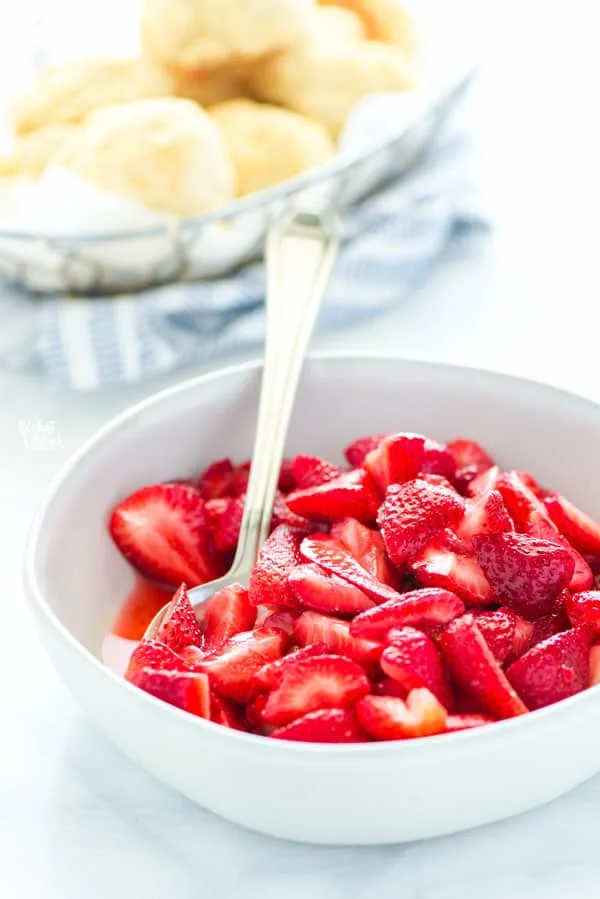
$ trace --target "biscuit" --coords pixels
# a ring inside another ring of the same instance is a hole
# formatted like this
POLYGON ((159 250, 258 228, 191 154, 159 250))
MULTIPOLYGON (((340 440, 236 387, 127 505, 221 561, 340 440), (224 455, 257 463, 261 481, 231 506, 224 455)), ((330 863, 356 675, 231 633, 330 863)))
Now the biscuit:
POLYGON ((252 92, 260 99, 285 106, 319 122, 327 128, 333 136, 337 137, 353 107, 367 95, 382 91, 402 91, 414 86, 412 69, 405 56, 396 48, 374 41, 352 43, 315 41, 304 41, 255 64, 249 76, 252 92))
POLYGON ((255 59, 281 48, 297 40, 309 27, 310 14, 314 9, 317 0, 144 0, 141 21, 141 39, 144 50, 152 59, 167 65, 190 70, 220 67, 239 60, 255 59))
POLYGON ((326 8, 330 6, 339 7, 351 11, 360 17, 365 25, 368 38, 390 44, 400 49, 408 55, 413 55, 417 47, 416 31, 412 18, 398 0, 318 0, 326 8))
POLYGON ((104 108, 91 113, 57 156, 56 163, 78 174, 109 193, 141 203, 154 210, 183 217, 196 215, 215 208, 231 200, 235 193, 233 169, 223 137, 214 120, 193 101, 177 98, 143 100, 104 108))
POLYGON ((169 77, 145 59, 119 59, 72 60, 42 69, 33 88, 15 103, 12 112, 13 127, 18 134, 24 134, 51 124, 62 124, 77 123, 90 112, 99 107, 146 98, 165 96, 171 92, 171 83, 169 77))
POLYGON ((220 128, 228 145, 236 176, 238 196, 250 194, 291 178, 330 159, 335 154, 335 145, 325 128, 301 115, 281 108, 248 100, 238 99, 220 104, 209 110, 220 128))
POLYGON ((11 154, 0 158, 0 176, 15 176, 33 180, 39 178, 47 166, 51 163, 65 143, 78 128, 74 125, 49 125, 16 139, 11 154))

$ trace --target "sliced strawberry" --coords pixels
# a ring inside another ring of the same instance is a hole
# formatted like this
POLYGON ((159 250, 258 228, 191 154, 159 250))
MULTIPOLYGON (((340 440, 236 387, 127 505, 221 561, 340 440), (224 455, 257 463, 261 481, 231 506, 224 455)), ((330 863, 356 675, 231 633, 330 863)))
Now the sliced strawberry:
POLYGON ((451 490, 429 484, 423 480, 417 479, 398 485, 392 485, 388 488, 385 500, 378 513, 378 523, 382 533, 387 552, 394 564, 401 565, 408 559, 412 559, 446 527, 457 525, 464 514, 464 500, 451 490))
POLYGON ((234 496, 239 496, 246 493, 249 479, 251 463, 249 459, 235 468, 233 475, 231 489, 231 494, 234 496))
POLYGON ((515 533, 481 534, 473 537, 473 543, 478 561, 492 589, 495 599, 514 611, 531 620, 541 617, 552 612, 557 597, 570 581, 574 570, 572 555, 564 548, 549 541, 515 533))
POLYGON ((315 530, 315 524, 307 519, 292 512, 288 506, 284 495, 277 493, 274 500, 271 524, 271 531, 282 524, 299 531, 303 531, 307 535, 315 530))
POLYGON ((357 439, 344 450, 344 454, 349 464, 354 467, 361 466, 365 458, 370 452, 376 448, 387 435, 383 434, 368 436, 357 439))
POLYGON ((446 447, 421 435, 409 433, 401 433, 385 437, 366 457, 361 464, 373 476, 383 493, 390 484, 399 484, 414 479, 420 474, 428 473, 451 477, 455 474, 456 465, 453 457, 446 447))
POLYGON ((163 643, 156 640, 144 640, 137 645, 131 656, 124 676, 126 680, 131 680, 134 674, 142 668, 150 668, 155 670, 190 671, 189 667, 178 654, 163 643))
POLYGON ((141 577, 136 575, 135 583, 120 609, 111 628, 111 633, 128 640, 141 640, 151 622, 159 611, 170 601, 173 595, 173 591, 154 584, 141 577))
POLYGON ((195 488, 181 484, 168 483, 145 487, 131 494, 114 509, 109 524, 109 531, 116 545, 129 562, 149 577, 173 586, 183 582, 195 585, 212 580, 223 573, 221 564, 211 556, 209 549, 209 535, 203 499, 195 488))
POLYGON ((329 462, 318 457, 299 454, 292 460, 292 471, 295 483, 296 489, 303 490, 323 484, 339 477, 342 473, 341 469, 329 462))
MULTIPOLYGON (((495 465, 490 468, 485 469, 468 480, 467 487, 467 494, 473 498, 483 493, 487 493, 491 490, 497 489, 498 481, 501 473, 498 466, 495 465)), ((512 517, 508 503, 507 506, 512 517)))
POLYGON ((399 682, 388 677, 380 680, 373 684, 372 691, 373 695, 390 696, 394 696, 405 700, 408 694, 399 682))
POLYGON ((298 609, 278 609, 268 612, 259 624, 264 627, 279 630, 286 638, 290 638, 293 634, 295 620, 302 614, 302 610, 298 609))
POLYGON ((308 611, 302 614, 295 624, 294 633, 299 645, 306 647, 312 644, 318 644, 326 647, 325 652, 346 656, 360 663, 376 662, 381 655, 382 647, 380 643, 351 636, 349 623, 340 619, 308 611))
POLYGON ((330 536, 342 543, 358 562, 370 573, 381 582, 393 587, 396 581, 395 575, 387 556, 382 538, 378 531, 373 530, 355 519, 351 518, 346 518, 333 524, 330 530, 330 536))
POLYGON ((423 549, 411 564, 411 570, 418 583, 428 587, 435 587, 453 592, 469 606, 487 606, 491 601, 492 595, 490 586, 476 558, 472 555, 461 555, 451 550, 440 540, 423 549))
POLYGON ((283 606, 290 605, 295 606, 296 602, 289 589, 287 577, 293 568, 304 561, 300 552, 301 535, 285 525, 281 525, 275 529, 262 546, 250 578, 249 591, 250 600, 254 605, 283 606))
POLYGON ((568 591, 564 591, 558 598, 553 612, 534 621, 534 627, 531 644, 532 646, 568 629, 572 626, 564 608, 563 595, 567 595, 568 591))
POLYGON ((248 590, 239 584, 234 584, 224 588, 213 595, 204 607, 203 622, 203 649, 208 652, 218 649, 226 640, 238 633, 249 630, 254 626, 256 619, 256 607, 250 603, 248 596, 248 590))
POLYGON ((229 457, 215 462, 208 466, 200 476, 198 480, 198 488, 202 496, 206 501, 231 495, 234 475, 234 467, 229 457))
POLYGON ((477 625, 473 614, 469 613, 450 622, 442 635, 441 642, 442 653, 454 679, 460 687, 475 698, 490 715, 500 718, 507 718, 526 713, 527 708, 505 675, 477 625))
POLYGON ((220 552, 233 552, 237 546, 243 513, 245 496, 229 497, 211 501, 213 505, 207 512, 211 522, 211 533, 214 548, 220 552), (216 518, 217 510, 215 506, 216 501, 220 503, 220 515, 216 518))
POLYGON ((166 610, 159 628, 155 636, 158 641, 164 643, 175 652, 180 652, 186 647, 192 645, 200 646, 202 638, 202 633, 194 610, 190 602, 185 584, 182 584, 173 597, 166 610))
POLYGON ((589 669, 589 686, 595 686, 600 684, 600 645, 593 645, 590 650, 589 669))
POLYGON ((369 692, 370 684, 362 668, 352 660, 334 655, 323 655, 298 660, 294 666, 290 665, 285 671, 278 686, 270 693, 263 712, 263 717, 267 723, 277 726, 286 725, 295 719, 316 710, 327 708, 345 708, 369 692))
POLYGON ((300 552, 304 558, 319 565, 326 570, 337 575, 346 581, 358 587, 368 596, 376 602, 381 602, 392 599, 397 599, 400 594, 379 581, 356 561, 340 542, 324 535, 316 534, 303 540, 300 547, 300 552))
POLYGON ((283 493, 287 493, 294 489, 295 485, 295 479, 293 473, 293 460, 289 459, 284 459, 281 466, 278 484, 278 489, 283 493))
POLYGON ((429 690, 423 688, 412 691, 405 701, 397 697, 371 695, 359 700, 356 705, 356 711, 359 722, 369 736, 376 740, 396 740, 428 736, 444 732, 447 716, 446 710, 429 690))
POLYGON ((163 670, 155 670, 151 668, 145 667, 136 670, 129 681, 146 692, 164 701, 185 711, 203 718, 210 718, 210 694, 208 680, 205 674, 163 670))
POLYGON ((247 731, 247 728, 244 715, 242 708, 228 700, 224 699, 213 692, 210 697, 211 719, 213 722, 232 729, 242 731, 247 731))
POLYGON ((455 534, 465 543, 467 550, 470 550, 472 537, 477 534, 484 533, 501 533, 514 530, 514 526, 500 493, 496 490, 492 490, 466 501, 466 513, 456 528, 455 534))
POLYGON ((600 525, 585 513, 557 493, 549 493, 544 500, 544 504, 552 520, 562 535, 581 553, 595 555, 600 555, 600 525))
POLYGON ((288 585, 290 593, 294 596, 300 606, 306 608, 329 613, 353 615, 375 607, 373 601, 359 588, 334 574, 326 571, 313 563, 296 566, 288 575, 288 585))
POLYGON ((293 721, 289 724, 272 732, 270 737, 277 739, 319 743, 355 743, 366 742, 366 737, 361 730, 354 714, 351 709, 324 709, 315 711, 293 721))
POLYGON ((458 470, 473 466, 477 467, 480 473, 494 466, 494 461, 488 453, 475 441, 461 438, 457 438, 447 444, 447 448, 454 458, 455 464, 458 470))
POLYGON ((280 632, 262 628, 252 631, 244 632, 232 637, 219 649, 201 663, 202 670, 208 674, 211 688, 221 696, 242 703, 249 701, 255 692, 253 681, 254 675, 266 664, 280 657, 282 652, 283 638, 280 632))
POLYGON ((191 645, 184 648, 179 654, 179 656, 187 668, 193 671, 202 671, 202 665, 208 654, 202 649, 195 645, 191 645))
POLYGON ((585 627, 577 627, 554 636, 536 645, 508 668, 506 674, 510 682, 532 709, 538 709, 554 703, 580 692, 589 686, 589 637, 585 627))
POLYGON ((251 731, 260 735, 268 735, 272 732, 273 728, 265 722, 263 715, 263 711, 267 701, 268 697, 266 693, 259 693, 246 707, 246 721, 251 731))
POLYGON ((511 654, 517 621, 517 616, 509 610, 501 608, 495 611, 486 611, 474 612, 475 620, 487 644, 500 664, 504 663, 511 654))
POLYGON ((456 594, 446 590, 431 588, 420 590, 410 591, 357 616, 350 624, 350 632, 353 636, 373 640, 384 640, 391 629, 407 626, 420 627, 424 625, 444 625, 465 612, 465 605, 456 594))
POLYGON ((439 653, 434 643, 422 632, 410 627, 391 630, 388 635, 389 645, 384 648, 380 661, 381 670, 389 677, 397 681, 408 693, 414 689, 425 687, 433 693, 447 709, 451 704, 452 696, 439 653))
POLYGON ((501 492, 510 515, 514 522, 517 531, 562 545, 573 557, 574 568, 569 587, 573 593, 591 588, 593 584, 593 576, 591 570, 583 558, 561 533, 551 519, 545 506, 524 482, 519 472, 497 473, 495 486, 501 492))
POLYGON ((600 591, 587 591, 571 595, 567 593, 564 603, 564 609, 572 625, 587 625, 594 637, 600 637, 600 591))
POLYGON ((451 733, 482 726, 488 724, 495 723, 495 719, 483 715, 475 714, 459 714, 457 715, 450 715, 446 718, 445 733, 451 733))
POLYGON ((511 650, 506 661, 509 663, 516 660, 528 650, 533 644, 535 628, 535 623, 527 620, 518 615, 515 615, 515 629, 513 635, 511 650))
POLYGON ((530 473, 523 471, 517 471, 516 473, 525 485, 538 499, 543 500, 547 493, 538 483, 530 473))
POLYGON ((253 679, 256 692, 264 692, 278 686, 287 668, 295 666, 300 659, 330 654, 328 649, 324 644, 316 643, 308 645, 293 651, 282 657, 265 665, 255 674, 253 679))
POLYGON ((338 477, 323 484, 303 490, 296 490, 286 496, 286 502, 289 509, 296 514, 306 518, 327 521, 334 521, 348 517, 352 517, 365 522, 371 522, 375 519, 380 502, 380 498, 374 482, 367 472, 360 469, 343 473, 338 477))

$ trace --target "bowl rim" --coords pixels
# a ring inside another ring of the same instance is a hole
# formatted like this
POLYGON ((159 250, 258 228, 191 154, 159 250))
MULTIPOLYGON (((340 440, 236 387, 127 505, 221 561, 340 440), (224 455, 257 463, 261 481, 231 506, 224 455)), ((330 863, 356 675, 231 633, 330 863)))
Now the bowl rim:
MULTIPOLYGON (((470 746, 479 745, 490 739, 510 739, 517 727, 521 734, 560 715, 562 710, 571 711, 599 696, 600 684, 589 687, 577 694, 552 705, 513 718, 496 721, 489 725, 413 739, 364 743, 333 744, 278 740, 225 727, 209 720, 195 716, 144 692, 115 673, 69 631, 47 602, 36 576, 37 553, 48 510, 59 497, 61 489, 82 460, 99 447, 114 432, 141 413, 172 398, 217 380, 258 371, 262 365, 262 359, 251 359, 219 368, 187 379, 158 391, 131 405, 96 429, 65 462, 51 480, 44 493, 30 524, 23 557, 23 578, 26 596, 34 615, 40 615, 82 660, 136 697, 138 702, 148 703, 192 727, 210 729, 214 736, 238 742, 240 747, 271 752, 322 756, 329 759, 363 756, 402 754, 403 758, 467 740, 470 746)), ((502 381, 541 393, 557 395, 600 416, 600 403, 587 397, 548 383, 497 370, 446 362, 413 359, 402 355, 378 354, 371 352, 327 351, 309 354, 308 362, 348 364, 352 362, 398 364, 417 373, 433 370, 450 375, 469 375, 498 382, 502 381)))

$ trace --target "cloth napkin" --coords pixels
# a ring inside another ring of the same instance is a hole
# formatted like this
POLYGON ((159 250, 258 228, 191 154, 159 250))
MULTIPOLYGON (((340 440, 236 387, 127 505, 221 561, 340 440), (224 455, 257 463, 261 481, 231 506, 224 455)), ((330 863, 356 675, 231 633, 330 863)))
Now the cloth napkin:
MULTIPOLYGON (((215 361, 234 353, 260 351, 264 328, 264 266, 254 262, 235 274, 212 281, 175 283, 136 294, 86 299, 32 297, 0 283, 0 364, 10 368, 35 368, 45 380, 57 388, 87 391, 137 381, 198 362, 215 361)), ((406 174, 342 216, 341 249, 318 323, 319 332, 351 326, 385 312, 403 301, 454 241, 487 226, 474 190, 470 131, 463 92, 453 98, 430 145, 406 174)))

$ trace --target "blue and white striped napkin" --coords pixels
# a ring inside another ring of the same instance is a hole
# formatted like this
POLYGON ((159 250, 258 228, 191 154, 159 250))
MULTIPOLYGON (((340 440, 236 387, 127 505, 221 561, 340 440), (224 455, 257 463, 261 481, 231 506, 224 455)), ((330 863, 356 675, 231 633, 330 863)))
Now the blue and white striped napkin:
MULTIPOLYGON (((59 388, 89 391, 112 385, 134 382, 198 362, 216 361, 235 352, 259 350, 262 341, 264 322, 264 269, 258 262, 237 273, 216 280, 160 286, 140 294, 82 300, 63 298, 30 298, 0 284, 0 362, 13 367, 35 367, 46 381, 59 388)), ((420 161, 405 175, 344 216, 341 227, 342 247, 317 327, 322 331, 346 327, 380 314, 402 302, 416 284, 420 282, 452 241, 486 225, 474 199, 469 132, 462 115, 449 114, 420 161)))

